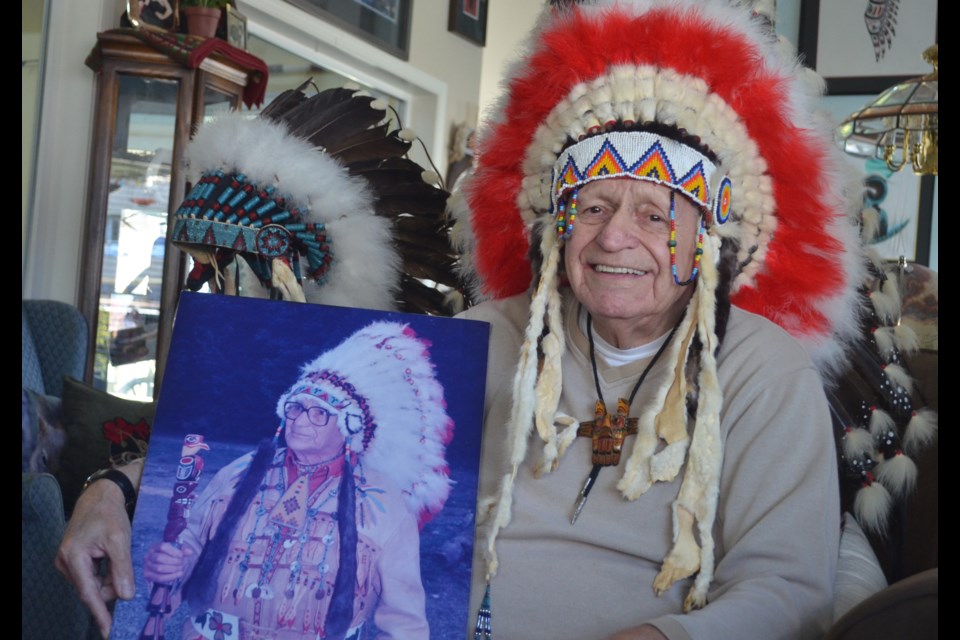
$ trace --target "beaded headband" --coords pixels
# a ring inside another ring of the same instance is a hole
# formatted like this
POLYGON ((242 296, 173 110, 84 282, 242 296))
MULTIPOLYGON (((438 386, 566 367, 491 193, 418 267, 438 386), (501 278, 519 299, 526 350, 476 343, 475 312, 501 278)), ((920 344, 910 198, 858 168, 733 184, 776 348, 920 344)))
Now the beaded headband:
POLYGON ((578 188, 593 181, 612 178, 629 178, 657 183, 685 196, 708 212, 709 222, 722 224, 729 218, 731 198, 731 181, 711 160, 698 151, 675 140, 647 131, 613 132, 587 138, 571 146, 561 153, 554 165, 552 174, 551 211, 559 211, 561 199, 578 188))
POLYGON ((362 450, 366 450, 375 433, 377 426, 371 413, 367 399, 349 382, 342 376, 332 371, 324 370, 308 374, 296 384, 283 396, 278 406, 283 406, 288 398, 303 393, 318 398, 342 413, 343 418, 338 425, 347 439, 363 429, 362 450), (355 407, 355 412, 347 412, 346 409, 351 406, 355 407))

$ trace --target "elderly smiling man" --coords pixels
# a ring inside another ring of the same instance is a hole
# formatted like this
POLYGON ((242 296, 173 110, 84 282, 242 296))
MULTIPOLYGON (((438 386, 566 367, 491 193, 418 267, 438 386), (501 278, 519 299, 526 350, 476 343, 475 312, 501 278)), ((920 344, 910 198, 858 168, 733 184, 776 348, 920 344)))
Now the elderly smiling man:
POLYGON ((556 2, 543 13, 489 126, 480 130, 476 170, 453 205, 480 294, 493 298, 465 315, 492 323, 481 490, 481 525, 472 596, 477 615, 476 638, 734 638, 818 637, 829 624, 840 527, 835 449, 823 384, 810 356, 828 363, 853 327, 854 289, 862 274, 838 154, 807 104, 817 94, 796 62, 784 56, 768 27, 738 4, 720 1, 556 2))

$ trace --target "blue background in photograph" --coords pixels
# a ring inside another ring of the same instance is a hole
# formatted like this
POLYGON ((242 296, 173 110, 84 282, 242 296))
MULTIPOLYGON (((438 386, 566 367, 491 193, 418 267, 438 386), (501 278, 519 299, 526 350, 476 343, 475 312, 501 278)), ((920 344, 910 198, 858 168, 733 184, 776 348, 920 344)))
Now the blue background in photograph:
MULTIPOLYGON (((271 437, 280 422, 275 413, 278 398, 298 379, 301 367, 369 323, 382 319, 408 324, 420 338, 430 341, 430 356, 444 390, 448 413, 455 423, 454 436, 446 451, 454 487, 443 510, 421 530, 421 571, 432 638, 462 638, 466 629, 486 366, 488 325, 474 321, 203 294, 183 293, 181 297, 134 523, 133 560, 137 583, 137 598, 117 604, 112 639, 137 639, 146 619, 147 584, 141 575, 145 550, 161 538, 184 434, 201 433, 212 449, 204 455, 205 464, 198 494, 221 467, 254 448, 261 439, 271 437)), ((183 607, 166 622, 166 640, 179 639, 187 607, 183 607)))

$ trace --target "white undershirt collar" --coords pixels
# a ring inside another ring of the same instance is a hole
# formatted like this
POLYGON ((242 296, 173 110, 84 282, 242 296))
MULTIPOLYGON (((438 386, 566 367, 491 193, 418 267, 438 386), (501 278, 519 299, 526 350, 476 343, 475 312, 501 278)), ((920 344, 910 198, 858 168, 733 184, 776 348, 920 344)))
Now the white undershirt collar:
MULTIPOLYGON (((612 367, 617 367, 637 361, 649 358, 654 356, 670 335, 669 331, 653 341, 630 349, 619 349, 606 341, 594 330, 595 352, 606 365, 612 367)), ((579 309, 578 322, 579 327, 585 336, 587 335, 587 312, 581 304, 579 309)))

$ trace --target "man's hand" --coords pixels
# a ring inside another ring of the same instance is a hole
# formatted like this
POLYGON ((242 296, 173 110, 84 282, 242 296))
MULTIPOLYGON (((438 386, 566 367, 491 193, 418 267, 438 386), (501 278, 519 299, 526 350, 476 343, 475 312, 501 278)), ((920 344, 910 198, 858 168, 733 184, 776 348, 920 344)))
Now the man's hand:
MULTIPOLYGON (((81 600, 90 610, 104 638, 108 637, 111 625, 111 617, 106 605, 117 598, 132 599, 135 591, 131 559, 131 530, 123 493, 115 483, 108 480, 100 480, 92 484, 80 495, 66 530, 55 560, 56 568, 73 584, 81 600), (110 562, 108 574, 102 576, 97 569, 101 558, 108 558, 110 562)), ((136 488, 139 484, 143 463, 135 462, 120 468, 131 480, 136 488)))
POLYGON ((181 548, 169 543, 163 542, 154 545, 149 549, 144 560, 144 576, 149 582, 165 584, 171 584, 183 578, 186 572, 190 559, 194 554, 190 547, 181 548))

